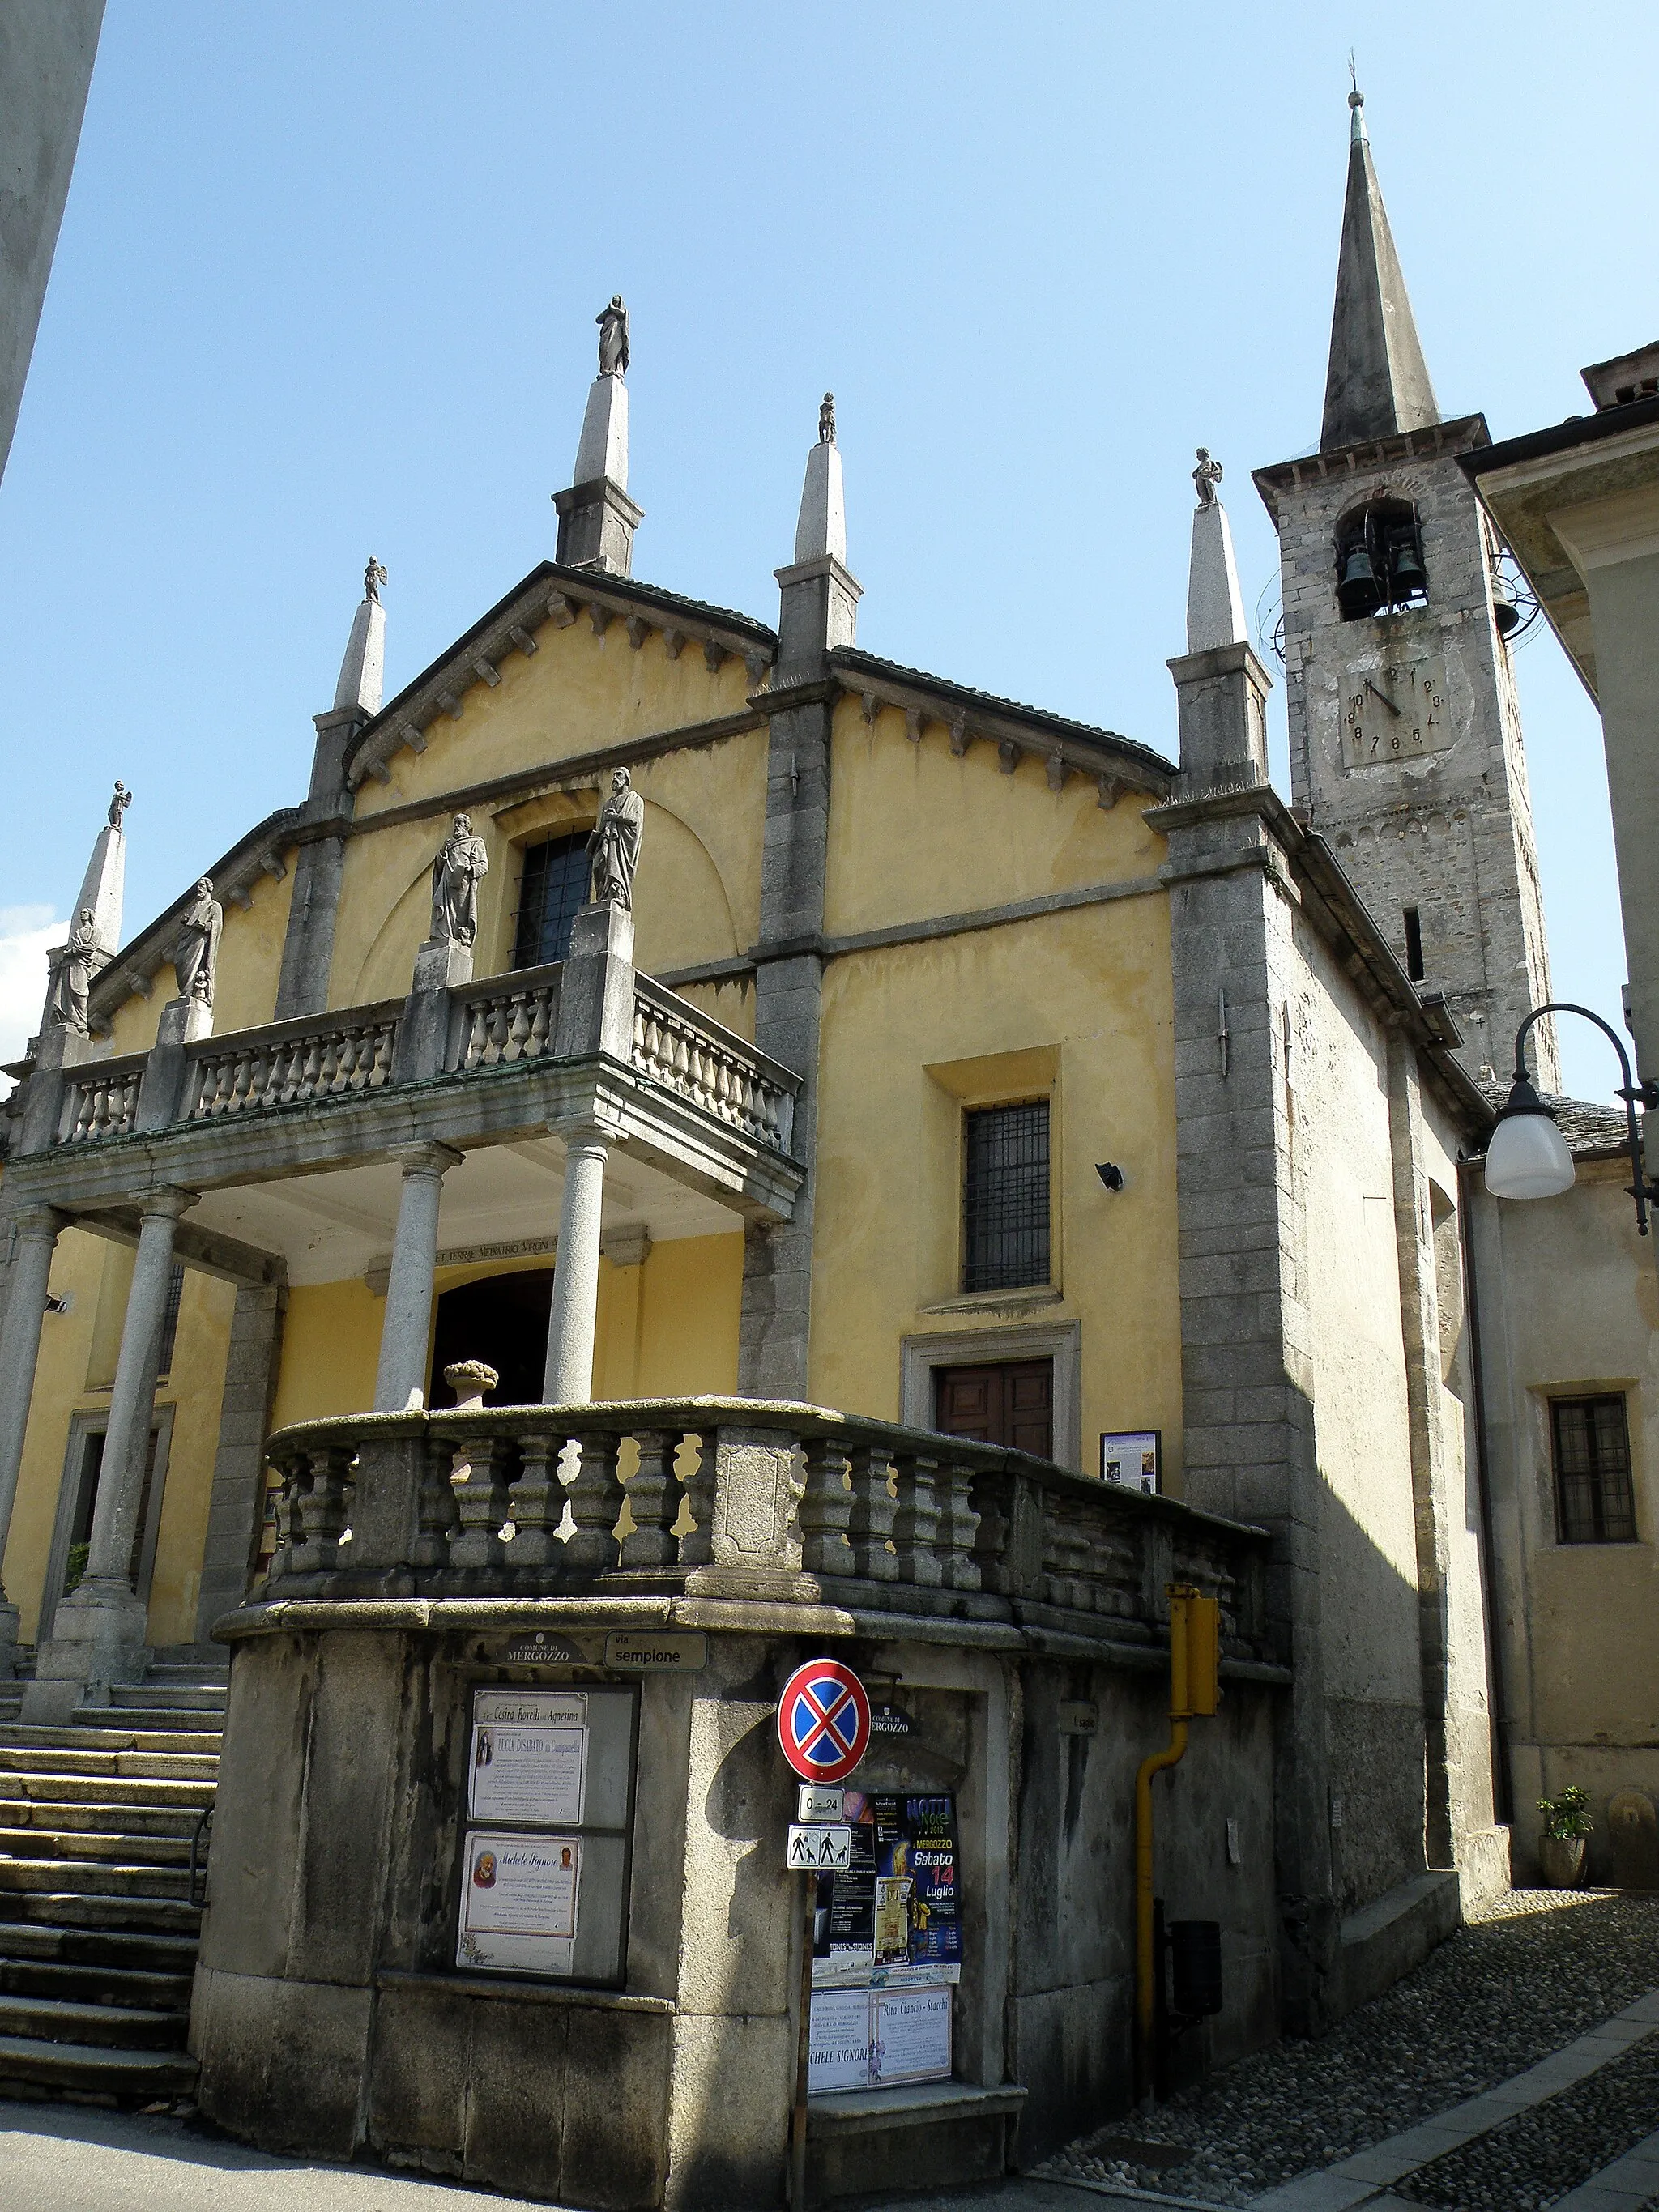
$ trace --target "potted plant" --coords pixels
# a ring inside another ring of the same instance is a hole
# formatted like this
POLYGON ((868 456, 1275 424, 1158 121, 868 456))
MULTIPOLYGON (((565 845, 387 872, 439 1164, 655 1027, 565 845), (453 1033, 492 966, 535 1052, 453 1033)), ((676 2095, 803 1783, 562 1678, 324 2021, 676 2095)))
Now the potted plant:
POLYGON ((1577 1785, 1568 1784, 1554 1800, 1546 1797, 1536 1801, 1544 1822, 1539 1846, 1541 1869, 1547 1884, 1562 1889, 1577 1886, 1582 1879, 1586 1850, 1586 1838, 1594 1828, 1586 1793, 1577 1785))

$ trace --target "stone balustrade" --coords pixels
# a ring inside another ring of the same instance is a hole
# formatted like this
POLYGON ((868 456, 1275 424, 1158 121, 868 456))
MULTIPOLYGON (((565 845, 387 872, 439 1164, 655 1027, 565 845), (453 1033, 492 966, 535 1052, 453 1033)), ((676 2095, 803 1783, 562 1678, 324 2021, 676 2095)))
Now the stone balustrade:
POLYGON ((139 1092, 145 1064, 145 1055, 137 1054, 93 1064, 76 1073, 65 1087, 59 1141, 64 1144, 81 1144, 130 1133, 136 1125, 139 1092))
POLYGON ((793 1404, 708 1397, 346 1416, 288 1427, 269 1439, 268 1457, 282 1475, 276 1552, 263 1599, 385 1596, 727 1596, 1057 1628, 1128 1643, 1156 1641, 1171 1579, 1190 1582, 1220 1600, 1225 1645, 1237 1656, 1262 1650, 1267 1540, 1263 1533, 1121 1486, 1091 1480, 1020 1452, 793 1404))
POLYGON ((637 1069, 746 1135, 787 1154, 790 1147, 796 1079, 744 1042, 701 1015, 674 994, 644 976, 635 978, 631 1061, 637 1069))
POLYGON ((556 1027, 562 963, 493 980, 458 991, 448 1065, 461 1073, 535 1060, 551 1053, 556 1027))
POLYGON ((281 1032, 257 1031, 204 1042, 190 1048, 185 1119, 190 1121, 213 1121, 240 1113, 375 1091, 391 1083, 400 1008, 395 1006, 346 1012, 298 1029, 286 1024, 281 1032))

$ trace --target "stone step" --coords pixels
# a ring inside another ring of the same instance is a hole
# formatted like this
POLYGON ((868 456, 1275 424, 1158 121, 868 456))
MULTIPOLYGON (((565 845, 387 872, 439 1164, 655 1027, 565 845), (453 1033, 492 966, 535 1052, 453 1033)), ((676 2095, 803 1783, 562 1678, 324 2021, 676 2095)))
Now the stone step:
MULTIPOLYGON (((141 1725, 194 1727, 203 1723, 222 1728, 228 1706, 228 1691, 203 1686, 143 1686, 126 1689, 105 1711, 122 1717, 110 1724, 130 1725, 137 1716, 141 1725)), ((78 1711, 90 1713, 95 1709, 80 1708, 78 1711)))
POLYGON ((110 1965, 70 1963, 59 1960, 7 1957, 4 1923, 0 1923, 0 1994, 58 1999, 81 2004, 130 2007, 188 2015, 192 1984, 191 1972, 160 1972, 110 1965))
POLYGON ((202 1754, 216 1752, 223 1730, 216 1717, 210 1726, 198 1729, 155 1725, 158 1720, 175 1717, 143 1714, 137 1725, 104 1726, 111 1708, 100 1708, 97 1719, 76 1720, 60 1724, 13 1724, 0 1730, 0 1751, 73 1751, 88 1754, 130 1753, 202 1754))
MULTIPOLYGON (((173 1749, 165 1744, 148 1749, 134 1747, 130 1738, 110 1748, 80 1744, 67 1731, 65 1742, 22 1745, 0 1742, 0 1775, 16 1772, 128 1776, 165 1780, 216 1781, 217 1755, 173 1749)), ((194 1746, 205 1739, 174 1739, 194 1746)))
POLYGON ((92 1829, 58 1830, 50 1826, 36 1825, 16 1827, 0 1824, 0 1856, 20 1859, 49 1859, 58 1862, 82 1860, 161 1866, 189 1866, 190 1835, 99 1832, 92 1829))
POLYGON ((94 2045, 39 2042, 27 2038, 0 2036, 0 2086, 13 2081, 49 2089, 135 2100, 149 2100, 183 2094, 194 2087, 198 2073, 197 2062, 184 2052, 112 2049, 94 2045))
MULTIPOLYGON (((133 1836, 181 1838, 186 1848, 201 1815, 193 1805, 157 1805, 143 1802, 112 1802, 107 1798, 66 1802, 52 1796, 25 1796, 0 1793, 0 1831, 29 1831, 60 1837, 71 1832, 97 1836, 118 1833, 133 1836)), ((204 1803, 211 1803, 210 1793, 204 1803)))
POLYGON ((188 1898, 188 1867, 155 1866, 118 1859, 106 1863, 43 1856, 27 1858, 0 1856, 0 1893, 14 1894, 47 1891, 85 1896, 157 1900, 188 1898))
POLYGON ((52 1863, 50 1870, 61 1884, 57 1889, 32 1887, 0 1887, 0 1936, 9 1941, 13 1931, 9 1923, 35 1922, 58 1927, 100 1931, 180 1934, 196 1939, 202 1913, 184 1897, 152 1894, 112 1894, 73 1888, 63 1881, 64 1863, 52 1863))
POLYGON ((90 1729, 102 1735, 112 1732, 131 1733, 143 1736, 155 1735, 198 1736, 214 1739, 210 1747, 216 1749, 224 1725, 224 1711, 206 1707, 187 1709, 138 1707, 124 1704, 119 1706, 77 1710, 75 1725, 82 1735, 90 1729))
POLYGON ((75 1968, 149 1974, 188 1982, 193 1972, 197 1947, 193 1934, 123 1930, 103 1927, 70 1926, 0 1917, 0 1958, 13 1963, 22 1961, 62 1965, 75 1968))
POLYGON ((176 2050, 181 2047, 187 2022, 178 2012, 84 2003, 49 1997, 0 1994, 0 2041, 20 2037, 53 2044, 94 2045, 130 2050, 176 2050))
POLYGON ((107 1807, 120 1813, 169 1809, 189 1814, 193 1823, 195 1814, 214 1803, 216 1785, 211 1779, 180 1780, 140 1776, 125 1777, 108 1774, 9 1773, 0 1770, 0 1798, 59 1807, 107 1807))

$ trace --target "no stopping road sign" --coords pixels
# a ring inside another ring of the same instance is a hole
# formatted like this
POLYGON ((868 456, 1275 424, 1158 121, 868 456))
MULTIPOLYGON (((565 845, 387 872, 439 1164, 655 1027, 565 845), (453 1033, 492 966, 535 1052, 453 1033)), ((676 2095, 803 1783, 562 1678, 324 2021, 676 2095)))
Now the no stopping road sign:
POLYGON ((867 1749, 871 1733, 871 1711, 866 1694, 860 1680, 842 1662, 826 1657, 805 1662, 790 1675, 779 1700, 777 1725, 781 1747, 790 1766, 804 1781, 830 1785, 842 1781, 856 1768, 867 1749))

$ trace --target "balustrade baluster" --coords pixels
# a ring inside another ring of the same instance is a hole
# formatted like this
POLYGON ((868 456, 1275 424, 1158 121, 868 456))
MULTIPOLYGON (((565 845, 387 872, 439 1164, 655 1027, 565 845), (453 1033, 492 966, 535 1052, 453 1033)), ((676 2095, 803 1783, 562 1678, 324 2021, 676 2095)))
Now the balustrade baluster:
POLYGON ((899 1498, 892 1528, 892 1540, 897 1557, 898 1581, 922 1588, 939 1587, 943 1576, 937 1547, 940 1516, 934 1487, 938 1463, 931 1455, 907 1453, 896 1455, 894 1465, 899 1498))
POLYGON ((696 1526, 679 1539, 679 1563, 687 1568, 713 1563, 713 1527, 714 1506, 715 1432, 712 1430, 688 1441, 694 1455, 692 1466, 684 1480, 684 1495, 696 1526))
POLYGON ((890 1583, 897 1579, 899 1569, 895 1551, 890 1547, 897 1504, 887 1452, 884 1447, 860 1444, 849 1453, 850 1505, 848 1534, 857 1576, 873 1583, 890 1583))
POLYGON ((525 1057, 530 1030, 530 1022, 525 993, 515 993, 511 1002, 512 1012, 507 1040, 504 1057, 510 1061, 516 1061, 525 1057))
POLYGON ((526 1056, 535 1057, 544 1055, 548 1049, 552 1021, 552 995, 545 987, 534 994, 533 1012, 526 1056))
POLYGON ((639 1468, 624 1486, 635 1528, 623 1541, 622 1559, 624 1567, 653 1567, 672 1565, 678 1557, 678 1544, 672 1531, 678 1516, 680 1496, 673 1472, 679 1431, 672 1430, 648 1430, 634 1431, 639 1455, 639 1468))
POLYGON ((338 1539, 346 1524, 346 1482, 355 1451, 349 1444, 325 1443, 310 1452, 307 1474, 296 1487, 290 1571, 295 1575, 333 1572, 338 1565, 338 1539))
POLYGON ((277 1540, 266 1580, 273 1583, 292 1571, 293 1553, 300 1534, 298 1515, 298 1492, 300 1478, 307 1465, 305 1453, 292 1449, 270 1463, 279 1470, 281 1480, 274 1516, 277 1540))
POLYGON ((944 1455, 934 1486, 939 1508, 939 1548, 944 1586, 967 1593, 981 1589, 981 1573, 973 1554, 979 1519, 971 1501, 975 1470, 968 1462, 944 1455))
POLYGON ((396 1020, 386 1024, 379 1032, 374 1068, 369 1079, 369 1088, 376 1089, 385 1086, 391 1079, 392 1064, 397 1034, 396 1020))
POLYGON ((837 1439, 814 1437, 805 1443, 805 1486, 798 1510, 803 1570, 809 1573, 848 1577, 854 1571, 854 1559, 848 1536, 854 1504, 845 1448, 837 1439))
POLYGON ((617 1567, 619 1552, 613 1531, 619 1514, 621 1500, 616 1474, 619 1440, 615 1433, 605 1431, 577 1432, 580 1457, 579 1470, 568 1494, 574 1531, 565 1547, 564 1570, 570 1581, 583 1581, 617 1567))
POLYGON ((337 1031, 323 1038, 315 1048, 317 1068, 314 1095, 326 1097, 333 1093, 340 1065, 341 1037, 337 1031))
POLYGON ((566 1547, 555 1533, 562 1522, 568 1495, 558 1474, 558 1464, 566 1440, 562 1431, 525 1436, 519 1438, 519 1454, 522 1471, 509 1492, 507 1504, 515 1533, 507 1544, 506 1554, 508 1565, 544 1569, 562 1560, 566 1547))
POLYGON ((506 1548, 499 1532, 509 1516, 509 1487, 514 1455, 512 1438, 492 1436, 458 1447, 449 1478, 459 1522, 449 1547, 449 1564, 455 1568, 482 1569, 500 1566, 506 1558, 506 1548))
POLYGON ((410 1564, 416 1569, 442 1568, 449 1565, 452 1535, 458 1523, 458 1508, 450 1479, 451 1467, 449 1455, 434 1449, 428 1441, 419 1446, 420 1469, 416 1485, 416 1534, 410 1547, 410 1564))

